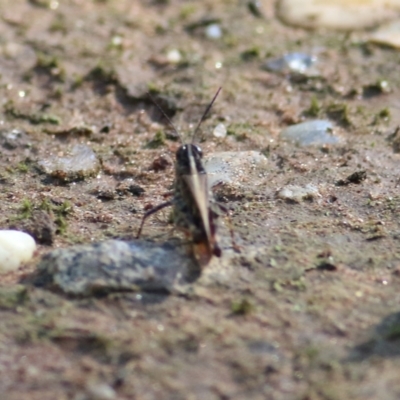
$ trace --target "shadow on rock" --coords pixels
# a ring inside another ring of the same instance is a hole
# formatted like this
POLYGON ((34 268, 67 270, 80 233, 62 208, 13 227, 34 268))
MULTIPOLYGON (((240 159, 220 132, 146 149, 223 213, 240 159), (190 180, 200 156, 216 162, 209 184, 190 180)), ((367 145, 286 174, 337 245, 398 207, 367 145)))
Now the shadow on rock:
POLYGON ((376 355, 387 358, 400 356, 400 312, 391 314, 383 319, 381 323, 376 326, 370 339, 359 345, 354 348, 349 355, 349 359, 353 361, 362 361, 376 355))
POLYGON ((179 292, 182 285, 193 282, 200 276, 200 270, 195 260, 190 254, 185 246, 180 246, 175 243, 153 243, 139 240, 130 242, 117 240, 112 240, 89 245, 83 245, 62 249, 55 250, 45 255, 38 265, 37 272, 31 281, 37 286, 63 292, 68 295, 79 296, 86 296, 104 294, 120 291, 140 291, 167 294, 173 292, 179 292))

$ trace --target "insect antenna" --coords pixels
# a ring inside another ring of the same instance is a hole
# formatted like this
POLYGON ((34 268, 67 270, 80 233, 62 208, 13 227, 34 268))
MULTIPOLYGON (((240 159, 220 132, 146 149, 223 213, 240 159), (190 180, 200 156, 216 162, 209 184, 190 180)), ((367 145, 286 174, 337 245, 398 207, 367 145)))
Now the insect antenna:
POLYGON ((171 120, 166 113, 151 94, 150 92, 147 92, 147 94, 152 101, 156 107, 161 113, 164 117, 168 123, 172 128, 178 137, 181 143, 183 143, 182 137, 181 135, 171 120))
POLYGON ((208 105, 199 122, 197 126, 194 131, 192 138, 192 142, 193 144, 196 135, 201 125, 204 121, 206 117, 213 105, 222 88, 220 86, 213 98, 209 105, 208 105))

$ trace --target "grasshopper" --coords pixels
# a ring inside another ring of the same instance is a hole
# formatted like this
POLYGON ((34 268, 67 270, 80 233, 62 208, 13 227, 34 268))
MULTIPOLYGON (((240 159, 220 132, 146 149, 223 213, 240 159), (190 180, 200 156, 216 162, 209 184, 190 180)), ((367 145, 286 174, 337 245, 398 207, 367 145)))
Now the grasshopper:
MULTIPOLYGON (((201 267, 207 265, 213 256, 221 257, 221 251, 216 238, 216 222, 218 215, 213 209, 215 204, 207 182, 207 174, 203 165, 202 159, 203 155, 201 148, 194 143, 196 135, 221 90, 220 87, 207 107, 193 133, 191 143, 181 145, 176 152, 175 169, 175 179, 172 199, 157 206, 147 211, 143 217, 136 238, 140 237, 146 219, 153 214, 166 207, 173 206, 174 225, 192 239, 194 254, 201 267)), ((170 119, 149 93, 151 99, 166 119, 180 139, 183 144, 182 138, 170 119)))

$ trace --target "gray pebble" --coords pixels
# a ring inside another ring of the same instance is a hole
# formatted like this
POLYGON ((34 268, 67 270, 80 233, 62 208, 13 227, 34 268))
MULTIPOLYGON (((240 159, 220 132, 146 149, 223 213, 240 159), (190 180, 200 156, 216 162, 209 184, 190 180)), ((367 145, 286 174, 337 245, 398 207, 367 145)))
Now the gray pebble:
POLYGON ((220 25, 215 23, 216 24, 211 24, 206 27, 205 32, 206 36, 210 39, 220 39, 222 35, 222 31, 220 25))
POLYGON ((38 164, 46 174, 64 181, 70 181, 82 179, 97 174, 100 168, 99 160, 93 150, 86 145, 75 145, 69 154, 64 157, 55 156, 39 161, 38 164))
POLYGON ((317 61, 317 57, 310 55, 302 53, 294 52, 296 53, 289 53, 279 58, 268 60, 263 66, 266 70, 274 72, 281 72, 285 73, 290 72, 300 74, 305 74, 311 71, 316 72, 312 70, 317 61))
POLYGON ((27 133, 19 129, 13 129, 9 130, 0 132, 0 143, 4 148, 9 150, 13 150, 19 147, 28 147, 29 137, 27 133))
POLYGON ((152 243, 140 240, 131 242, 116 240, 112 240, 89 245, 82 245, 64 249, 57 249, 45 255, 38 265, 38 275, 35 281, 36 285, 58 290, 71 295, 87 296, 97 293, 104 293, 116 291, 133 291, 140 290, 154 292, 171 292, 179 284, 187 282, 196 277, 199 273, 195 260, 189 255, 186 247, 169 242, 165 243, 152 243))
POLYGON ((313 120, 290 126, 282 131, 280 136, 284 139, 294 142, 300 146, 319 145, 335 144, 339 142, 339 138, 332 133, 333 129, 333 125, 329 121, 323 120, 313 120))

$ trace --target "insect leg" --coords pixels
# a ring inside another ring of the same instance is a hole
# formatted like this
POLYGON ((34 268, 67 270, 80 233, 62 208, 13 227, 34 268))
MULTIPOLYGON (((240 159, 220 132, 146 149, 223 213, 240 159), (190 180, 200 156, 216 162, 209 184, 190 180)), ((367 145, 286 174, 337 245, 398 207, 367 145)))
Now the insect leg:
POLYGON ((146 219, 153 214, 159 211, 164 208, 172 205, 173 203, 173 201, 167 201, 169 202, 162 203, 157 206, 156 206, 145 213, 142 219, 141 224, 138 231, 136 238, 139 239, 143 227, 146 219))

